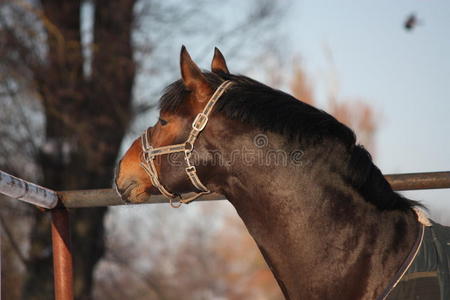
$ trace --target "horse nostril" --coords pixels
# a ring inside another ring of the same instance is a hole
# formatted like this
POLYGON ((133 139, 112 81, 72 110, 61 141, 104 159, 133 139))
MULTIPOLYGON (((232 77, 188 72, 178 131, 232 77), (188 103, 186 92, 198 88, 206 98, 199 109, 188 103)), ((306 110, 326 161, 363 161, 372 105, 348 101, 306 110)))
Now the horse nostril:
POLYGON ((123 202, 127 203, 131 203, 130 199, 129 201, 129 196, 124 194, 121 194, 120 197, 123 202))
POLYGON ((121 186, 118 185, 116 181, 116 189, 123 201, 128 202, 132 191, 136 186, 137 184, 137 182, 133 180, 121 186))
POLYGON ((130 191, 125 190, 123 189, 117 188, 118 193, 120 197, 122 200, 123 201, 128 203, 129 201, 130 203, 129 199, 130 195, 130 191))

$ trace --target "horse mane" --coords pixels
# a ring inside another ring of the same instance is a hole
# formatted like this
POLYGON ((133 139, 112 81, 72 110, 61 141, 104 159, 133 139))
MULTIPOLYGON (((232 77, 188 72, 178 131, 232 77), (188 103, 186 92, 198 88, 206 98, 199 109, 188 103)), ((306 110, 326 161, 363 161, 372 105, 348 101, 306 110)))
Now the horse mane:
MULTIPOLYGON (((319 144, 325 140, 329 140, 342 143, 349 152, 347 168, 343 171, 345 180, 359 191, 365 200, 373 204, 380 210, 400 210, 405 211, 420 204, 415 201, 405 198, 394 191, 381 172, 374 164, 368 151, 361 146, 356 144, 356 136, 351 129, 338 121, 331 115, 299 100, 288 94, 270 87, 245 76, 222 73, 218 74, 205 71, 204 75, 214 90, 225 80, 236 82, 226 92, 216 104, 215 110, 224 113, 228 118, 252 125, 265 131, 275 132, 284 136, 290 140, 295 140, 305 147, 309 147, 319 144)), ((159 104, 161 112, 177 112, 189 92, 183 84, 182 80, 177 80, 165 89, 159 104)))

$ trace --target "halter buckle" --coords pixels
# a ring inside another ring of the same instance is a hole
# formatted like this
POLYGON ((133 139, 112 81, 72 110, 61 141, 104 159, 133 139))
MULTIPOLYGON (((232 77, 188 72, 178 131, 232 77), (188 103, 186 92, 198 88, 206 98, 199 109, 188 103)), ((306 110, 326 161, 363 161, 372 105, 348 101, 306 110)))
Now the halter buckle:
POLYGON ((185 168, 186 173, 195 173, 196 171, 196 167, 194 166, 190 166, 185 168))
POLYGON ((202 113, 197 114, 197 115, 192 124, 192 127, 194 130, 201 131, 204 129, 208 121, 208 116, 202 112, 202 113))

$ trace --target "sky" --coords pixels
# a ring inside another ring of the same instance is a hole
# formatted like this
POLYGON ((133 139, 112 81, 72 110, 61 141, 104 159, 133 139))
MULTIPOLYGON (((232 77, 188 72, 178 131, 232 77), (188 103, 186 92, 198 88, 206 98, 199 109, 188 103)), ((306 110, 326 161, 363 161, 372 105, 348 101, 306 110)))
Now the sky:
MULTIPOLYGON (((324 99, 332 83, 330 78, 337 77, 336 91, 343 98, 362 98, 376 110, 379 120, 379 127, 376 138, 376 150, 375 161, 384 173, 398 173, 440 171, 450 171, 450 1, 421 0, 411 1, 315 1, 295 1, 280 29, 289 33, 287 42, 291 44, 294 53, 298 52, 316 84, 319 99, 324 99), (420 21, 420 25, 410 32, 403 29, 403 23, 410 13, 415 13, 420 21)), ((423 201, 430 207, 432 215, 440 218, 444 211, 450 216, 450 189, 435 191, 406 192, 406 196, 423 201)))

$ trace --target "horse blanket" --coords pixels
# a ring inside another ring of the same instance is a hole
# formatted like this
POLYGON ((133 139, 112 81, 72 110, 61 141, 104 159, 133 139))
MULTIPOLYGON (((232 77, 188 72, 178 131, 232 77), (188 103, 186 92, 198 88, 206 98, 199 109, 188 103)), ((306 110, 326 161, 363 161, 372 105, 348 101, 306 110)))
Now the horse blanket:
POLYGON ((450 300, 450 227, 443 226, 430 220, 430 226, 426 226, 422 243, 418 253, 413 262, 404 275, 386 299, 391 300, 450 300))

